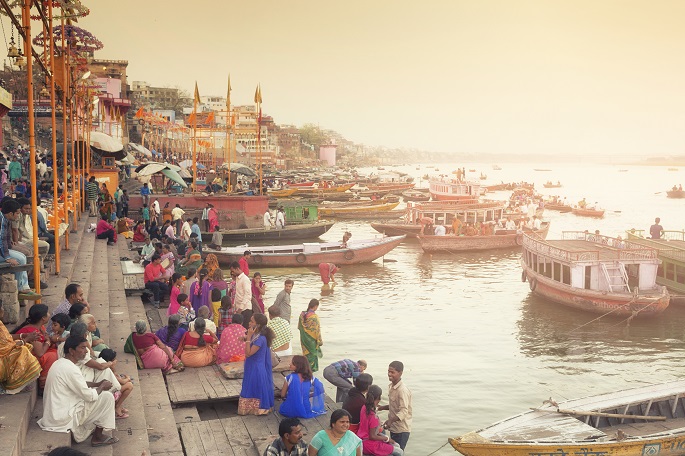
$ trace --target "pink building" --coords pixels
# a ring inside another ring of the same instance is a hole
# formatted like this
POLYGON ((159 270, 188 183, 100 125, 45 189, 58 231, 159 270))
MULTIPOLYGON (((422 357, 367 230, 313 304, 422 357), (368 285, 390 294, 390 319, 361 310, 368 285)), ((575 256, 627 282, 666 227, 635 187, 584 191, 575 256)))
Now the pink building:
POLYGON ((326 161, 329 166, 336 166, 336 157, 337 145, 332 144, 330 145, 321 145, 319 152, 319 159, 322 161, 326 161))

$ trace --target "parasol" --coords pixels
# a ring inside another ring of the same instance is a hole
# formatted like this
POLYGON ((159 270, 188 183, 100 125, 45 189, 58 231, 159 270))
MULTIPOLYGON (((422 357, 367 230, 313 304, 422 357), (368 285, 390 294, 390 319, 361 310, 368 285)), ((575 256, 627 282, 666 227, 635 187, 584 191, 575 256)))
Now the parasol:
POLYGON ((187 188, 187 185, 183 179, 178 173, 178 172, 172 169, 166 168, 161 170, 162 173, 168 178, 179 185, 184 188, 187 188))
MULTIPOLYGON (((181 161, 178 165, 182 168, 188 169, 192 168, 192 160, 188 159, 187 160, 181 161)), ((197 169, 205 169, 205 167, 203 164, 199 163, 197 163, 197 169)))
MULTIPOLYGON (((245 165, 238 163, 230 163, 230 168, 231 172, 235 172, 236 173, 245 175, 249 177, 256 177, 256 173, 250 168, 245 165)), ((228 169, 229 164, 225 163, 220 166, 224 169, 228 169)))
POLYGON ((124 147, 122 143, 118 140, 102 132, 92 131, 90 134, 90 143, 91 147, 98 149, 100 151, 108 153, 116 153, 122 151, 124 147))
POLYGON ((135 151, 141 153, 147 157, 152 157, 152 153, 148 149, 141 145, 133 143, 129 143, 129 147, 135 151))

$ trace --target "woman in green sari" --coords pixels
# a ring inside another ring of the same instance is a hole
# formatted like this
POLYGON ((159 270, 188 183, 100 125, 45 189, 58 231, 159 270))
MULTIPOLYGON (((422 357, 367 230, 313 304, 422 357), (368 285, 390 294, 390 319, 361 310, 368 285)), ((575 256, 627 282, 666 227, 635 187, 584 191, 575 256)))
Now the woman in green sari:
POLYGON ((300 314, 298 325, 300 333, 301 343, 303 355, 308 359, 313 372, 318 371, 318 359, 323 356, 320 348, 323 344, 318 316, 315 313, 319 306, 319 300, 313 299, 309 302, 308 309, 300 314))
POLYGON ((317 432, 312 439, 308 448, 308 456, 362 456, 362 440, 355 434, 349 430, 350 420, 350 413, 343 409, 338 409, 331 414, 330 427, 331 428, 317 432))
MULTIPOLYGON (((4 324, 0 321, 0 395, 5 394, 15 394, 23 390, 38 378, 41 372, 41 366, 39 362, 32 353, 32 345, 28 342, 36 340, 38 333, 22 334, 10 334, 4 324)), ((4 310, 0 301, 0 319, 4 317, 4 310)))
POLYGON ((197 249, 197 243, 194 241, 190 241, 189 246, 189 250, 187 253, 185 259, 181 263, 180 267, 176 268, 175 271, 181 274, 185 277, 188 277, 188 270, 193 269, 199 270, 203 263, 202 259, 201 254, 197 249))

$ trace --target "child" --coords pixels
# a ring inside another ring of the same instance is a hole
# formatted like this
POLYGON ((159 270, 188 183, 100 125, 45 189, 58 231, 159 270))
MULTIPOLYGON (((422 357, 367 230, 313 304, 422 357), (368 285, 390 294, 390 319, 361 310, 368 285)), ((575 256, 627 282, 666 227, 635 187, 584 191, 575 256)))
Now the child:
MULTIPOLYGON (((221 290, 216 289, 212 289, 211 294, 211 303, 213 312, 212 319, 217 328, 219 324, 219 309, 221 306, 221 302, 222 298, 221 294, 221 290)), ((218 335, 217 333, 217 337, 219 337, 218 335)))
POLYGON ((179 294, 177 299, 179 304, 179 309, 177 313, 181 316, 181 320, 180 325, 186 329, 187 329, 190 323, 196 318, 194 310, 187 294, 183 293, 179 294))
POLYGON ((102 351, 96 361, 102 364, 109 362, 111 363, 110 369, 116 376, 118 381, 121 386, 121 390, 114 392, 115 404, 115 419, 125 419, 129 417, 128 410, 123 407, 123 403, 132 391, 133 387, 132 379, 128 376, 123 374, 116 374, 115 368, 116 364, 116 353, 114 350, 107 348, 102 351))
POLYGON ((220 302, 221 306, 218 310, 219 317, 219 321, 217 326, 217 330, 216 335, 220 338, 221 333, 226 327, 230 325, 232 321, 233 311, 231 299, 229 296, 223 296, 220 302))
POLYGON ((150 216, 150 212, 148 207, 146 203, 143 206, 142 213, 142 217, 144 221, 145 225, 145 229, 148 230, 149 228, 150 216))
POLYGON ((190 287, 193 283, 198 281, 197 272, 196 268, 189 268, 187 273, 187 277, 185 278, 181 288, 181 292, 189 296, 190 294, 190 287))
POLYGON ((67 327, 69 327, 71 323, 71 320, 67 314, 59 313, 51 317, 52 325, 51 329, 52 334, 50 337, 51 342, 56 346, 65 341, 69 335, 69 331, 67 331, 67 327))

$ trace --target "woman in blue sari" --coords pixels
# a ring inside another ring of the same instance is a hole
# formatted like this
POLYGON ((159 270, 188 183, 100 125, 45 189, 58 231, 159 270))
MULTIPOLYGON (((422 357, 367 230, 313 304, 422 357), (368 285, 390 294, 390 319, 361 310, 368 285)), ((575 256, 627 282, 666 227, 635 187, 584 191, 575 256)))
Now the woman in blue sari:
POLYGON ((321 415, 326 413, 324 406, 324 388, 322 383, 318 379, 314 377, 308 361, 306 357, 297 355, 292 358, 290 369, 294 372, 287 376, 281 392, 281 396, 284 400, 281 405, 279 411, 281 415, 289 417, 296 417, 306 419, 321 415), (310 401, 310 393, 313 388, 313 395, 310 401))
POLYGON ((349 430, 350 418, 350 413, 343 409, 339 409, 334 411, 331 416, 329 429, 320 431, 314 435, 308 448, 308 456, 362 456, 362 440, 351 431, 349 430))
POLYGON ((168 325, 159 329, 155 334, 163 343, 171 348, 175 352, 178 348, 179 344, 187 330, 180 326, 181 316, 177 314, 173 314, 168 319, 168 325))
POLYGON ((258 415, 267 415, 274 406, 274 392, 271 355, 270 347, 275 335, 272 329, 267 326, 267 317, 263 314, 255 314, 251 317, 245 343, 245 351, 244 374, 238 407, 238 415, 245 415, 251 414, 258 415))

